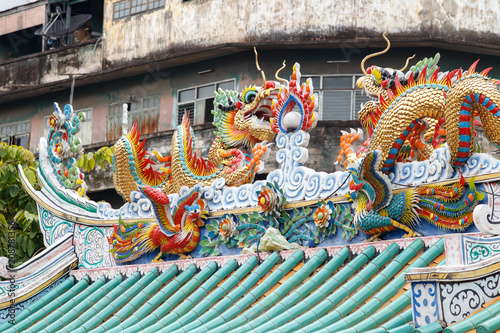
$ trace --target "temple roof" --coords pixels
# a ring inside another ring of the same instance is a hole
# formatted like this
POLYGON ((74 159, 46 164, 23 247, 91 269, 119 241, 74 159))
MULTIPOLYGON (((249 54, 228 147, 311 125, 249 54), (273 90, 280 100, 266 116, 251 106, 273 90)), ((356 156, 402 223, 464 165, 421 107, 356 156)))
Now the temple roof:
POLYGON ((317 249, 313 252, 299 250, 215 258, 183 261, 96 270, 75 270, 55 288, 16 316, 16 325, 12 327, 6 322, 0 326, 1 332, 207 332, 293 332, 356 332, 373 330, 383 332, 407 325, 412 319, 410 284, 405 281, 405 273, 412 267, 429 267, 444 264, 444 239, 441 238, 428 248, 420 238, 409 242, 401 249, 396 242, 368 245, 358 251, 348 247, 317 249))

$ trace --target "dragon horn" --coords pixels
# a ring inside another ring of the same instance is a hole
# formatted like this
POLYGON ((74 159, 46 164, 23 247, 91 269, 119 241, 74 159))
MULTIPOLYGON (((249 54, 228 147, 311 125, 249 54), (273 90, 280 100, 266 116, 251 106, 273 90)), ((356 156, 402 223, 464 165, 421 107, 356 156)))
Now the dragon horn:
POLYGON ((258 54, 255 46, 254 48, 256 63, 256 65, 257 69, 261 72, 263 80, 263 85, 265 88, 266 84, 266 79, 264 71, 260 68, 258 61, 258 54))
POLYGON ((412 56, 407 58, 406 62, 404 67, 400 69, 401 72, 405 70, 406 69, 408 65, 410 60, 414 58, 417 55, 415 54, 412 56))
POLYGON ((386 48, 382 51, 377 52, 369 55, 364 58, 361 63, 361 68, 362 72, 366 75, 367 74, 364 68, 364 65, 365 61, 376 56, 381 55, 385 53, 389 50, 391 45, 389 40, 386 36, 388 32, 388 28, 382 35, 385 40, 386 40, 387 44, 386 48))
POLYGON ((280 69, 279 68, 275 74, 275 78, 279 81, 281 81, 287 84, 285 85, 287 86, 289 85, 289 81, 283 78, 278 77, 279 72, 285 68, 286 66, 286 60, 283 61, 283 65, 280 69))

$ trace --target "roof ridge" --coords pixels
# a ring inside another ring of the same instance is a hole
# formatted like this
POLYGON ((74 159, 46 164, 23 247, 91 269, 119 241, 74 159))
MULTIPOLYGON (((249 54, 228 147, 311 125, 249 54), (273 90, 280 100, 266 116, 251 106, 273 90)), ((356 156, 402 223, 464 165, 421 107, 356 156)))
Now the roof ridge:
MULTIPOLYGON (((257 256, 261 259, 267 259, 272 252, 266 252, 257 254, 254 253, 225 256, 199 258, 183 260, 177 260, 159 263, 142 264, 134 265, 127 265, 89 269, 78 268, 80 269, 70 271, 70 275, 74 276, 78 281, 87 275, 90 278, 94 281, 103 276, 110 279, 119 274, 129 276, 138 270, 142 276, 155 267, 161 272, 167 270, 170 266, 175 265, 179 270, 183 270, 193 263, 198 269, 202 269, 207 266, 210 262, 214 261, 219 267, 223 266, 233 258, 240 265, 253 256, 257 256)), ((322 249, 326 250, 330 258, 340 252, 343 248, 348 247, 350 252, 357 255, 363 252, 367 247, 372 246, 380 253, 395 242, 400 249, 406 249, 416 238, 403 238, 401 239, 395 239, 366 243, 351 244, 326 247, 317 247, 301 250, 304 255, 304 260, 307 261, 322 249)), ((426 247, 431 246, 444 236, 439 235, 437 236, 430 236, 417 238, 423 241, 426 247)), ((286 260, 297 250, 293 250, 286 250, 278 252, 281 259, 286 260)))

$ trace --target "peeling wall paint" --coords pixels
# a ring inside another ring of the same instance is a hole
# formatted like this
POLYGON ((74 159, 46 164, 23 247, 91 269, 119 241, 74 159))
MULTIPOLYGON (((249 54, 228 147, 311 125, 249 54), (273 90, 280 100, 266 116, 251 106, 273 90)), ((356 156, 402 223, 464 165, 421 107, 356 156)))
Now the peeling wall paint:
POLYGON ((96 45, 93 43, 66 48, 61 50, 56 50, 23 57, 0 65, 0 86, 5 86, 14 88, 29 85, 33 86, 43 84, 70 79, 72 74, 87 74, 96 73, 101 71, 102 57, 102 48, 100 43, 96 45))
MULTIPOLYGON (((314 53, 314 47, 324 47, 350 52, 354 49, 360 50, 384 44, 380 35, 387 27, 392 43, 402 47, 411 46, 442 45, 450 49, 478 52, 477 47, 482 48, 483 53, 500 53, 500 26, 494 23, 500 15, 500 7, 495 0, 461 0, 426 0, 406 1, 402 6, 396 1, 373 0, 359 1, 334 1, 312 0, 306 2, 293 0, 274 1, 254 0, 218 0, 166 1, 164 7, 113 21, 113 4, 119 0, 104 0, 103 39, 94 47, 94 42, 64 48, 17 58, 0 64, 0 96, 15 90, 61 83, 59 90, 69 86, 70 74, 79 73, 78 80, 91 75, 113 76, 115 71, 136 69, 131 75, 137 75, 141 71, 157 74, 160 60, 163 68, 214 58, 237 52, 255 45, 261 48, 305 47, 314 53)), ((160 127, 169 123, 168 119, 160 118, 160 127)), ((151 75, 148 79, 153 84, 158 78, 151 75)))
POLYGON ((193 52, 200 48, 215 47, 229 43, 267 45, 331 43, 338 45, 347 40, 363 42, 378 38, 386 28, 390 31, 392 40, 397 41, 441 40, 446 42, 487 46, 500 46, 500 26, 493 24, 500 15, 500 7, 495 0, 480 1, 434 0, 424 0, 400 2, 379 0, 360 1, 334 1, 310 0, 306 2, 291 0, 276 1, 250 0, 243 1, 221 0, 166 1, 166 7, 113 21, 113 4, 118 0, 105 0, 104 29, 106 36, 105 58, 108 63, 120 62, 162 54, 168 56, 193 52))

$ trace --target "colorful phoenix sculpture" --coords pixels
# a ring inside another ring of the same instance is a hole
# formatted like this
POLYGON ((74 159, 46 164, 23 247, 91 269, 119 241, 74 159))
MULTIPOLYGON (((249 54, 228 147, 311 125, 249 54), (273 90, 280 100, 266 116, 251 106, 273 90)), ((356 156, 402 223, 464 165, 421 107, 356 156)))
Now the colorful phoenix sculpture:
POLYGON ((152 252, 159 248, 160 252, 152 262, 160 262, 162 254, 179 254, 180 258, 190 258, 184 254, 193 251, 198 245, 200 237, 199 227, 203 226, 203 220, 206 216, 205 202, 202 198, 202 186, 196 186, 178 201, 171 213, 170 201, 168 197, 160 191, 149 186, 144 186, 141 191, 153 204, 157 222, 150 223, 142 222, 129 226, 122 223, 114 226, 113 235, 108 240, 112 247, 111 251, 117 263, 130 261, 138 258, 144 254, 152 252))
POLYGON ((420 218, 425 220, 441 228, 450 230, 459 231, 465 230, 473 222, 472 213, 475 206, 485 195, 477 192, 472 177, 467 186, 463 177, 456 183, 449 186, 425 186, 418 188, 408 189, 393 195, 391 183, 387 175, 376 168, 380 164, 381 154, 379 150, 368 152, 358 163, 351 163, 348 168, 352 177, 349 187, 350 191, 346 196, 352 201, 355 214, 354 222, 357 228, 366 233, 373 236, 369 241, 375 239, 383 233, 394 230, 398 228, 408 232, 404 237, 422 236, 417 232, 413 231, 412 227, 417 224, 420 218))

